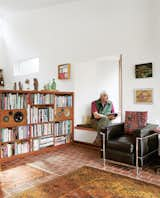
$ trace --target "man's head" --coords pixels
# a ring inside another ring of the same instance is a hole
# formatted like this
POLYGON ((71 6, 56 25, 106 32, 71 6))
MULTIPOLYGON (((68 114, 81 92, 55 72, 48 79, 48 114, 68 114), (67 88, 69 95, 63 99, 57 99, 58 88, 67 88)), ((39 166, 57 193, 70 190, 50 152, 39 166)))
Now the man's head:
POLYGON ((106 103, 108 100, 108 94, 104 91, 103 90, 100 94, 100 99, 102 103, 106 103))

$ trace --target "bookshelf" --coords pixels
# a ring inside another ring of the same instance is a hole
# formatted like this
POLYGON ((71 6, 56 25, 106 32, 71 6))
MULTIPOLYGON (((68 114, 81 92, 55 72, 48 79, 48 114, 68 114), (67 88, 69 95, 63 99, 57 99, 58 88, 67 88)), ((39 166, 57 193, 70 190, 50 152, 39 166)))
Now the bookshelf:
POLYGON ((47 150, 57 149, 62 146, 71 143, 73 138, 74 120, 74 92, 47 91, 24 91, 4 90, 0 90, 0 169, 2 164, 2 163, 19 158, 21 158, 27 155, 32 155, 49 151, 47 150))

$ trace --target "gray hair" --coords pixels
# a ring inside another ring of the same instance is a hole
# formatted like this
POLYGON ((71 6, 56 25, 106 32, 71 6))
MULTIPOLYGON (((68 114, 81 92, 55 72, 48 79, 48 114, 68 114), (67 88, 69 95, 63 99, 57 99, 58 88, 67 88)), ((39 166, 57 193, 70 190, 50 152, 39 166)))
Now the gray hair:
POLYGON ((100 94, 100 98, 104 96, 107 96, 108 98, 108 95, 106 91, 102 91, 100 94))

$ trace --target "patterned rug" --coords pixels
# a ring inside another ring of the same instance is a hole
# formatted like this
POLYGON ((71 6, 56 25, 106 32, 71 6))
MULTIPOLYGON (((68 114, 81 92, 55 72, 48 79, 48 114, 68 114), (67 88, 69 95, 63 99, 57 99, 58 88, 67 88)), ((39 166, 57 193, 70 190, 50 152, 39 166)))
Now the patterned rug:
POLYGON ((149 184, 139 181, 115 174, 114 174, 93 168, 89 167, 82 167, 76 171, 64 176, 59 177, 53 180, 30 189, 18 194, 13 197, 16 198, 160 198, 160 188, 153 185, 149 184))

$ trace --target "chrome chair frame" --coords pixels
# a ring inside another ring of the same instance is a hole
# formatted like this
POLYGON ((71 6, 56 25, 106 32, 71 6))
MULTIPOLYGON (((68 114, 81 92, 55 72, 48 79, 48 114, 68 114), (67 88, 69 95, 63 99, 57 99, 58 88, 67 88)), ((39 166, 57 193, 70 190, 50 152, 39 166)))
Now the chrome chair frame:
MULTIPOLYGON (((136 139, 136 176, 138 177, 140 173, 139 160, 139 159, 143 158, 138 155, 139 149, 139 141, 141 141, 149 138, 154 136, 158 136, 158 133, 155 132, 154 134, 148 135, 144 137, 137 137, 136 139)), ((102 150, 101 150, 103 153, 103 158, 104 168, 106 165, 106 161, 116 164, 129 167, 134 168, 135 168, 135 166, 133 165, 131 165, 123 163, 110 160, 107 160, 106 157, 106 142, 105 144, 106 134, 102 132, 100 133, 102 136, 102 142, 103 142, 102 146, 102 150)), ((153 151, 151 152, 153 153, 158 151, 158 148, 153 151)))

